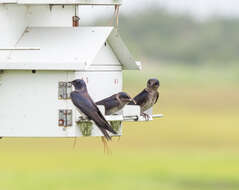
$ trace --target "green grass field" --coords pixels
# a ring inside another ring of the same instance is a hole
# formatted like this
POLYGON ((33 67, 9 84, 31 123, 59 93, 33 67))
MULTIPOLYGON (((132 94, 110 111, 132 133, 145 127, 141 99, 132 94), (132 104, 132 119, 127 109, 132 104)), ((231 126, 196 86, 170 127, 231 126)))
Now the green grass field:
POLYGON ((44 189, 59 190, 67 190, 124 189, 129 190, 133 189, 142 190, 146 189, 181 190, 239 190, 239 74, 239 68, 235 66, 214 68, 209 66, 196 67, 180 65, 155 65, 146 66, 142 72, 128 71, 124 73, 124 90, 130 92, 132 96, 144 87, 147 79, 153 76, 160 78, 161 84, 159 104, 156 105, 154 113, 165 113, 165 118, 146 123, 124 123, 124 134, 120 139, 116 138, 110 144, 112 154, 104 155, 103 146, 99 138, 78 138, 76 147, 73 148, 74 139, 1 139, 0 144, 1 155, 0 160, 0 190, 40 190, 44 189))

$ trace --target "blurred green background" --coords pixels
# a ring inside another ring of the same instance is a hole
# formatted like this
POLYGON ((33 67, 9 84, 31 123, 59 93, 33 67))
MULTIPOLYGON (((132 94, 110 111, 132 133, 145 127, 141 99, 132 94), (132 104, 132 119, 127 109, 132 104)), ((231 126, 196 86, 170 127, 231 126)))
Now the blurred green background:
POLYGON ((154 112, 166 114, 164 118, 145 123, 124 123, 124 134, 120 139, 115 137, 109 145, 112 151, 110 155, 105 155, 100 138, 79 138, 75 148, 73 148, 74 139, 1 139, 0 144, 0 190, 40 190, 44 189, 59 190, 76 190, 81 189, 88 190, 103 189, 130 190, 135 189, 142 190, 146 189, 181 190, 239 190, 239 64, 238 44, 239 20, 230 18, 213 17, 204 21, 199 21, 187 15, 169 13, 165 10, 159 9, 146 10, 134 15, 121 16, 120 23, 120 33, 135 56, 143 62, 143 71, 124 71, 124 90, 134 95, 144 88, 148 78, 155 77, 159 78, 161 82, 159 103, 154 107, 154 112))

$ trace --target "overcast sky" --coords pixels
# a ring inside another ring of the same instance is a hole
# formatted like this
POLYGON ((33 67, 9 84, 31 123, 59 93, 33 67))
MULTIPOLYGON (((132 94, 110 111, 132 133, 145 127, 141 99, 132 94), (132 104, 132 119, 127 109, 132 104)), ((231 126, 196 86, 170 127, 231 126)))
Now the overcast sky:
MULTIPOLYGON (((121 13, 134 14, 136 10, 139 11, 142 9, 150 9, 150 7, 157 6, 165 7, 166 8, 173 12, 185 12, 193 15, 201 19, 207 18, 212 15, 235 16, 239 17, 239 0, 123 0, 123 4, 121 8, 121 13)), ((95 18, 95 17, 111 15, 113 14, 113 7, 89 7, 87 8, 83 8, 83 10, 79 9, 82 15, 86 20, 95 18)))

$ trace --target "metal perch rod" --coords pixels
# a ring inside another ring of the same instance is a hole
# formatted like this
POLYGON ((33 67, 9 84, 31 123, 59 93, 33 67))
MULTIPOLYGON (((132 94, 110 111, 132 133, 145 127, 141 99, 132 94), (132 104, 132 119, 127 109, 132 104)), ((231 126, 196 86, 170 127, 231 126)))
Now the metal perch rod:
MULTIPOLYGON (((133 120, 138 121, 138 120, 142 121, 145 119, 141 119, 145 117, 141 116, 139 117, 137 116, 130 116, 128 117, 124 117, 124 121, 132 121, 133 120)), ((162 118, 165 116, 162 114, 155 114, 157 115, 153 115, 152 114, 151 119, 148 120, 152 120, 152 118, 162 118)))
POLYGON ((153 118, 163 118, 165 116, 162 114, 155 114, 157 115, 152 115, 153 118))

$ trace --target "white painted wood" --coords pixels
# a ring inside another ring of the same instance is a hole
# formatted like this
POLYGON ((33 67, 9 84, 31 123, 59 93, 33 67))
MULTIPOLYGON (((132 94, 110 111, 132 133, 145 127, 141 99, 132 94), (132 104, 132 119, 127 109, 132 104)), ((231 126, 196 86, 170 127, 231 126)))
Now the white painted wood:
POLYGON ((73 63, 80 62, 75 68, 76 69, 80 66, 85 66, 90 65, 106 40, 108 36, 112 29, 112 27, 82 27, 78 28, 66 27, 45 27, 37 28, 28 28, 25 33, 21 40, 19 41, 18 46, 22 47, 33 46, 41 47, 41 51, 13 51, 9 52, 8 60, 2 62, 18 62, 33 63, 40 62, 47 63, 51 68, 53 63, 58 63, 55 68, 56 69, 65 65, 66 62, 73 63))
POLYGON ((104 66, 121 66, 120 62, 119 61, 113 52, 111 48, 108 43, 109 42, 105 42, 104 46, 103 44, 100 50, 94 59, 93 64, 92 62, 91 66, 96 66, 94 65, 101 66, 99 65, 104 66))
POLYGON ((122 111, 122 115, 125 117, 135 116, 139 117, 140 115, 140 107, 138 106, 131 105, 127 105, 127 107, 126 105, 122 111))
POLYGON ((18 1, 16 0, 0 0, 0 4, 9 4, 16 3, 18 1))
POLYGON ((97 65, 93 66, 84 66, 83 67, 84 63, 78 62, 70 62, 72 63, 64 62, 51 62, 50 66, 49 63, 50 62, 29 62, 31 63, 25 62, 8 62, 4 64, 4 62, 2 63, 0 63, 0 69, 3 70, 56 70, 63 71, 61 70, 70 71, 80 70, 83 71, 121 71, 123 67, 119 66, 101 66, 97 65))
POLYGON ((64 130, 60 127, 58 127, 58 109, 72 109, 73 107, 71 101, 59 101, 57 92, 58 88, 58 81, 66 80, 67 81, 73 78, 73 73, 69 73, 64 71, 44 71, 34 74, 30 71, 4 71, 1 78, 0 95, 0 106, 1 104, 0 115, 1 121, 0 134, 1 136, 16 137, 65 137, 74 135, 74 127, 67 128, 67 130, 64 130))
POLYGON ((116 29, 114 29, 111 33, 108 39, 108 41, 112 49, 116 56, 119 60, 122 65, 124 70, 140 70, 140 65, 137 64, 133 57, 124 43, 121 38, 116 29))
MULTIPOLYGON (((72 25, 72 17, 74 14, 74 6, 68 6, 64 8, 60 6, 54 7, 50 10, 49 6, 26 6, 14 4, 0 4, 0 25, 1 23, 0 32, 0 47, 14 47, 18 45, 17 43, 21 38, 24 33, 25 28, 29 26, 48 27, 46 26, 71 27, 72 25)), ((0 51, 0 61, 7 60, 9 56, 10 52, 4 51, 0 51)))
POLYGON ((122 0, 0 0, 0 3, 9 3, 26 4, 36 5, 47 4, 71 4, 88 5, 120 5, 122 2, 122 0))
MULTIPOLYGON (((0 4, 0 46, 3 47, 13 47, 17 44, 16 43, 23 33, 25 29, 28 24, 27 17, 27 11, 26 7, 22 6, 12 5, 6 5, 0 4)), ((0 51, 0 61, 5 60, 8 56, 9 53, 6 51, 0 51)))
MULTIPOLYGON (((123 121, 124 119, 122 115, 105 115, 106 120, 109 121, 123 121)), ((75 115, 78 116, 76 119, 77 122, 81 122, 82 120, 81 115, 78 113, 75 115)))
POLYGON ((64 8, 61 6, 52 6, 51 9, 49 5, 29 6, 28 4, 28 17, 29 27, 72 27, 72 16, 76 15, 75 14, 75 10, 74 6, 65 6, 64 8))
POLYGON ((112 31, 113 27, 81 27, 77 28, 67 27, 30 27, 25 30, 24 34, 19 41, 16 48, 21 47, 40 47, 40 51, 30 51, 26 50, 18 51, 13 50, 8 52, 8 56, 4 59, 0 61, 0 69, 32 69, 61 70, 65 68, 67 70, 82 70, 82 68, 92 65, 100 65, 104 66, 121 65, 123 69, 139 69, 139 67, 132 57, 123 43, 119 38, 110 37, 108 40, 109 45, 104 47, 105 42, 112 31), (120 45, 116 45, 117 40, 120 45), (49 36, 51 37, 49 41, 49 36))
POLYGON ((92 98, 96 101, 98 101, 113 94, 120 92, 122 89, 122 71, 98 72, 93 72, 95 71, 90 72, 80 71, 75 73, 75 78, 80 79, 84 79, 88 87, 89 94, 90 94, 92 98))
POLYGON ((4 51, 19 50, 40 50, 40 47, 0 47, 0 51, 4 51))

